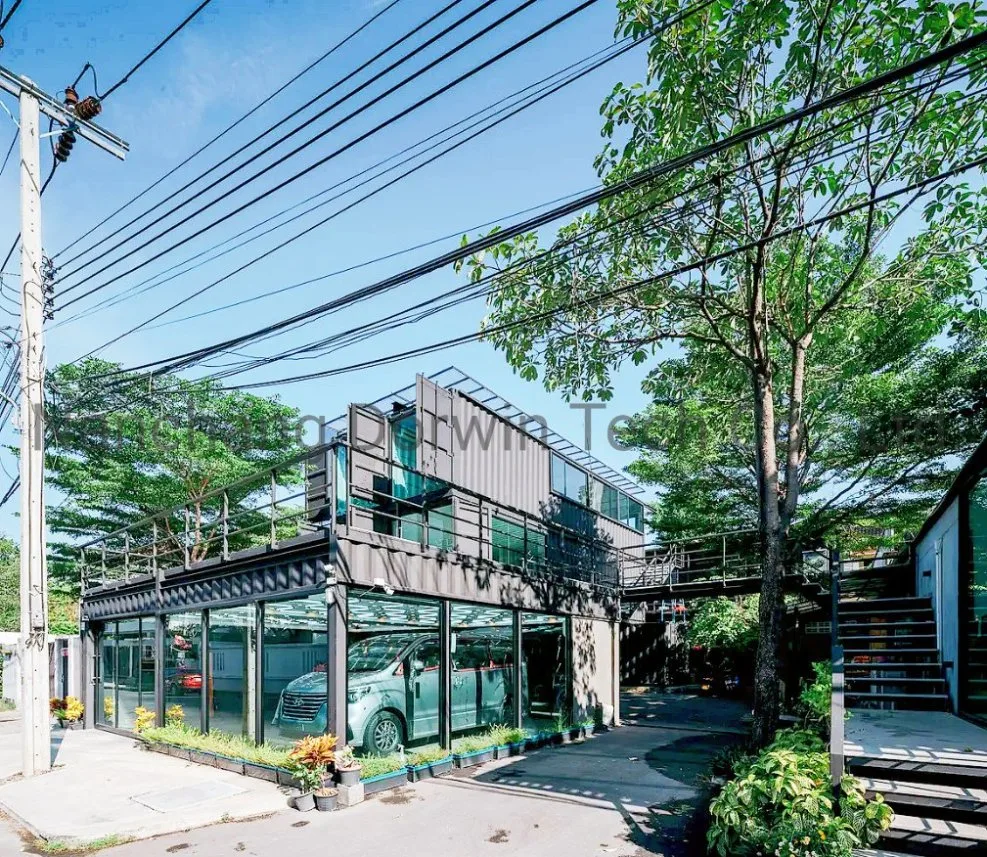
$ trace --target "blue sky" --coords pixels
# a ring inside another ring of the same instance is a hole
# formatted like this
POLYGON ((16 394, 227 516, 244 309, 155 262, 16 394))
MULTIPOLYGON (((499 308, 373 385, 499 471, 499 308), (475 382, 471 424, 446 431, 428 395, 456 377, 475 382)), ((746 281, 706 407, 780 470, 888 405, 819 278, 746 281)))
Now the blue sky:
MULTIPOLYGON (((215 0, 208 9, 107 101, 99 122, 130 142, 131 154, 123 164, 80 140, 44 198, 44 247, 55 254, 246 111, 376 11, 380 4, 345 0, 215 0)), ((597 181, 591 162, 600 147, 599 103, 617 80, 632 81, 643 77, 643 49, 637 49, 349 212, 165 317, 164 322, 346 267, 590 187, 597 181)), ((115 294, 352 174, 469 113, 612 42, 615 4, 603 0, 556 30, 222 226, 105 289, 99 297, 115 294)), ((63 89, 86 61, 94 63, 103 91, 196 5, 192 0, 87 3, 80 0, 25 0, 6 31, 1 63, 53 92, 63 89)), ((454 363, 521 407, 544 415, 555 430, 581 443, 584 416, 539 386, 515 377, 500 354, 486 344, 473 344, 423 358, 329 379, 265 390, 313 415, 336 416, 348 401, 370 399, 454 363)), ((227 312, 144 330, 106 349, 100 356, 132 365, 236 335, 357 288, 455 246, 456 239, 227 312)), ((132 215, 206 169, 428 15, 439 3, 403 0, 373 26, 128 211, 132 215)), ((64 317, 93 304, 96 298, 74 305, 48 329, 48 363, 72 360, 206 284, 292 232, 289 227, 137 297, 68 324, 64 317)), ((575 5, 574 0, 541 0, 516 18, 243 191, 236 199, 241 202, 318 158, 575 5)), ((475 330, 483 314, 483 302, 475 302, 419 324, 315 361, 283 363, 243 381, 323 369, 414 347, 475 330)), ((464 282, 446 269, 358 308, 244 352, 267 353, 378 316, 464 282)), ((0 178, 0 234, 4 252, 17 231, 16 172, 11 164, 0 178)), ((607 416, 633 412, 645 404, 639 386, 643 370, 622 370, 607 416)), ((605 421, 599 421, 593 453, 618 469, 632 459, 605 444, 605 421)), ((515 6, 501 0, 457 32, 471 33, 515 6)), ((226 200, 176 234, 180 237, 236 205, 226 200)), ((0 112, 0 158, 15 128, 0 112)), ((456 43, 451 35, 410 66, 437 56, 456 43)), ((0 529, 13 528, 12 503, 0 512, 0 529)), ((129 219, 119 216, 93 235, 92 241, 129 219)), ((333 117, 325 117, 299 138, 326 127, 333 117)), ((88 285, 104 281, 130 264, 111 269, 88 285)), ((81 84, 82 95, 91 93, 91 77, 81 84)), ((61 264, 75 255, 72 249, 57 259, 61 264)), ((293 228, 315 222, 313 214, 293 228)))

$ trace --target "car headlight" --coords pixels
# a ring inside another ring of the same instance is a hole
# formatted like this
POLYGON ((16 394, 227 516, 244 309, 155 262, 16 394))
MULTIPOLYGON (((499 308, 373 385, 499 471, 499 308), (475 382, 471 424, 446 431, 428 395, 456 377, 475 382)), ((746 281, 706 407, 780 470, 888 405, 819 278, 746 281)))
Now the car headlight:
POLYGON ((371 688, 368 684, 363 686, 349 687, 347 695, 347 699, 348 703, 356 703, 363 697, 367 695, 371 692, 371 688))

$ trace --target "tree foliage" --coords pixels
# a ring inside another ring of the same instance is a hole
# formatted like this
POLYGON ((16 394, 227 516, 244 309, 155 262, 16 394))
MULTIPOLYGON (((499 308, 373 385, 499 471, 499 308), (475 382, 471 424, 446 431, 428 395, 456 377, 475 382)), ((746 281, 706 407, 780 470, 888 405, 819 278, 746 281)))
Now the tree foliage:
MULTIPOLYGON (((565 226, 547 248, 536 234, 523 235, 467 262, 473 279, 494 275, 484 330, 517 371, 571 397, 610 399, 612 374, 627 362, 651 365, 646 387, 655 403, 631 428, 629 438, 647 451, 636 472, 666 491, 658 525, 672 533, 700 520, 754 524, 760 532, 763 575, 755 701, 755 740, 764 745, 774 733, 779 709, 777 657, 781 630, 781 584, 788 538, 803 517, 829 529, 942 486, 944 453, 963 451, 983 428, 983 313, 977 275, 984 263, 987 195, 978 174, 987 122, 980 91, 987 79, 982 48, 853 102, 839 104, 663 174, 650 183, 612 197, 565 226), (917 431, 908 404, 949 419, 935 432, 917 431), (928 372, 947 370, 945 396, 932 387, 928 372)), ((965 2, 876 3, 865 0, 713 0, 669 28, 660 25, 693 5, 687 0, 618 0, 618 36, 651 37, 643 82, 616 85, 602 106, 604 144, 595 166, 607 185, 921 58, 985 26, 982 4, 965 2)))
MULTIPOLYGON (((275 400, 224 389, 213 382, 166 378, 135 394, 135 379, 125 375, 116 376, 119 393, 107 392, 106 376, 120 367, 91 358, 78 364, 65 364, 56 368, 48 377, 48 421, 53 438, 46 455, 49 483, 63 498, 47 510, 49 531, 59 539, 49 549, 51 577, 77 584, 74 545, 131 524, 156 511, 190 504, 192 560, 202 559, 213 549, 221 498, 204 499, 208 493, 299 454, 302 448, 294 432, 298 411, 275 400)), ((241 531, 251 527, 253 517, 265 515, 251 510, 259 492, 270 488, 268 479, 240 486, 229 494, 230 511, 241 531)), ((184 511, 162 519, 162 537, 177 542, 184 537, 184 511)), ((252 537, 249 533, 234 538, 233 548, 247 546, 252 537)), ((297 480, 284 473, 278 475, 281 485, 297 480)), ((252 538, 264 537, 265 531, 257 528, 252 538)))
POLYGON ((702 600, 690 610, 688 625, 688 640, 691 645, 732 655, 741 654, 752 650, 756 644, 758 632, 758 596, 752 596, 742 599, 734 599, 723 597, 702 600))

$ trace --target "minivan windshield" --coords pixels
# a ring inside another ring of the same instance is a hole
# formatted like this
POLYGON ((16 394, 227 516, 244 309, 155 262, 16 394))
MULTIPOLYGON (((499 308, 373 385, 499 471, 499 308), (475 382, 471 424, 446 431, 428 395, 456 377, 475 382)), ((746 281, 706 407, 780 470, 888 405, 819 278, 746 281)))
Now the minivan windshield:
POLYGON ((384 634, 351 643, 348 650, 348 671, 352 673, 380 671, 395 661, 402 650, 415 638, 411 635, 405 634, 384 634))

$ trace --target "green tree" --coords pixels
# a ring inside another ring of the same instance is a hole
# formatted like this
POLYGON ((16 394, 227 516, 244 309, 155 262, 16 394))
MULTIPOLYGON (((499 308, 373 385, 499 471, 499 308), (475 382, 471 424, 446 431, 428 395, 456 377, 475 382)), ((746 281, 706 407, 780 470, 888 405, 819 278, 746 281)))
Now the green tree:
MULTIPOLYGON (((63 497, 46 511, 49 529, 57 539, 49 548, 51 579, 77 585, 77 544, 129 525, 159 510, 190 505, 191 560, 198 561, 216 549, 221 497, 204 498, 209 492, 297 455, 302 449, 295 432, 298 411, 275 400, 224 389, 213 382, 166 378, 152 386, 126 375, 114 376, 117 384, 106 385, 106 377, 120 367, 92 358, 81 363, 60 365, 48 377, 48 421, 52 436, 46 459, 49 482, 63 497)), ((267 512, 252 510, 262 492, 270 490, 269 477, 240 486, 229 493, 230 512, 240 533, 230 542, 235 549, 266 538, 267 530, 258 524, 267 512)), ((159 537, 177 553, 184 538, 184 511, 161 519, 159 537)), ((300 481, 300 474, 279 472, 279 483, 285 485, 300 481)))
MULTIPOLYGON (((804 488, 817 492, 817 456, 848 485, 855 471, 841 472, 840 432, 828 424, 846 415, 830 401, 850 381, 859 407, 867 405, 915 343, 931 343, 952 329, 974 331, 983 323, 973 273, 983 265, 986 196, 969 169, 949 172, 982 156, 987 117, 977 96, 985 78, 982 49, 872 95, 779 127, 610 199, 560 229, 554 252, 542 254, 537 234, 522 236, 469 261, 472 277, 494 276, 484 330, 521 374, 572 397, 610 399, 612 373, 626 361, 654 364, 648 384, 660 407, 677 408, 702 409, 728 458, 712 460, 700 440, 688 436, 673 465, 687 472, 691 455, 698 466, 698 488, 708 494, 729 483, 719 514, 752 517, 760 534, 762 577, 756 674, 754 740, 765 745, 776 729, 780 708, 778 666, 782 621, 782 584, 787 538, 800 512, 804 488), (881 343, 859 365, 859 343, 881 343), (818 448, 824 433, 835 440, 831 448, 818 448)), ((863 0, 713 0, 668 29, 658 25, 693 5, 687 0, 618 0, 618 36, 651 36, 644 82, 615 87, 602 106, 604 144, 595 166, 608 184, 915 60, 984 26, 981 4, 948 2, 876 3, 863 0)), ((888 485, 903 484, 915 471, 894 472, 896 462, 876 456, 871 472, 888 485)))
MULTIPOLYGON (((17 545, 9 538, 0 536, 0 632, 20 632, 20 557, 17 545)), ((73 635, 78 633, 78 600, 73 593, 60 588, 56 585, 49 588, 48 611, 48 629, 50 634, 59 635, 73 635)))
POLYGON ((740 599, 721 597, 700 600, 690 611, 687 635, 689 644, 729 655, 743 654, 756 646, 758 631, 758 595, 740 599))

